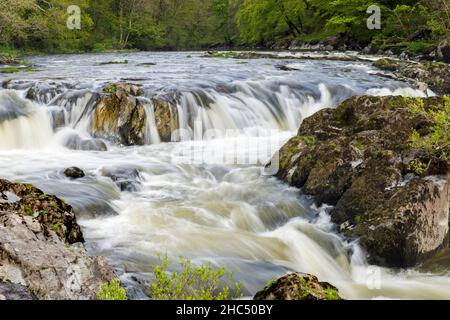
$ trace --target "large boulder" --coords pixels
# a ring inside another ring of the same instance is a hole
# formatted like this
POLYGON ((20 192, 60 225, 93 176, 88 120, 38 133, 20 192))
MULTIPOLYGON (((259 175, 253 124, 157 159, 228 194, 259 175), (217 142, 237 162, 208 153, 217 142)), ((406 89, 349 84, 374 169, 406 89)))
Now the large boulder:
POLYGON ((146 112, 142 103, 140 103, 136 96, 139 90, 132 86, 120 83, 112 87, 105 88, 106 94, 101 97, 95 109, 92 124, 92 128, 93 134, 97 137, 109 139, 124 145, 141 145, 145 144, 146 116, 146 112))
POLYGON ((136 86, 124 83, 118 83, 104 88, 105 94, 102 95, 95 109, 91 127, 94 136, 111 140, 124 145, 144 145, 147 141, 148 125, 154 124, 162 142, 170 142, 172 139, 172 133, 179 128, 177 107, 168 97, 154 97, 150 101, 137 98, 144 93, 136 86), (154 121, 148 121, 148 115, 154 116, 154 121), (154 111, 148 114, 151 107, 154 111))
POLYGON ((442 108, 446 102, 441 98, 420 99, 397 97, 375 97, 363 96, 349 99, 335 109, 325 109, 304 121, 297 136, 290 140, 280 151, 280 169, 277 176, 292 185, 303 189, 304 193, 313 196, 318 204, 326 203, 334 206, 330 212, 332 219, 343 234, 352 239, 358 239, 369 255, 370 262, 382 265, 398 267, 411 267, 432 256, 441 249, 448 246, 449 220, 449 172, 446 160, 429 159, 425 151, 410 146, 413 129, 426 136, 435 124, 432 120, 422 113, 415 110, 417 106, 435 110, 442 108), (427 169, 414 165, 418 163, 429 164, 427 169))
POLYGON ((116 278, 114 271, 102 257, 89 257, 82 242, 83 238, 80 228, 76 221, 72 208, 56 197, 45 194, 38 189, 28 184, 13 183, 0 179, 0 299, 34 298, 56 300, 75 300, 96 299, 102 284, 116 278))
POLYGON ((302 300, 308 301, 329 300, 341 300, 338 289, 326 282, 319 282, 318 278, 312 275, 301 273, 293 273, 285 276, 277 280, 271 282, 261 291, 255 295, 254 300, 302 300))

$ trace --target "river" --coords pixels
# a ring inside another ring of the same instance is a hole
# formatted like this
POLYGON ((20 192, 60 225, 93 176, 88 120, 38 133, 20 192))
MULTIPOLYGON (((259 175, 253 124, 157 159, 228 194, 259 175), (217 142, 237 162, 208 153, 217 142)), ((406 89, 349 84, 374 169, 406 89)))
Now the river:
POLYGON ((344 298, 351 299, 450 299, 450 252, 445 252, 424 265, 408 270, 396 270, 369 266, 357 242, 347 242, 337 234, 324 207, 318 208, 298 190, 282 183, 263 170, 264 165, 283 144, 296 133, 302 120, 325 107, 334 107, 346 98, 359 94, 424 96, 423 92, 409 88, 407 84, 380 77, 369 61, 255 59, 247 60, 203 58, 200 52, 151 53, 134 53, 38 56, 28 59, 35 65, 36 71, 0 76, 0 81, 8 81, 8 89, 0 89, 0 177, 16 181, 33 183, 45 191, 63 198, 75 208, 90 254, 105 256, 115 266, 134 299, 144 298, 158 254, 166 254, 176 261, 181 255, 197 263, 211 263, 235 272, 235 278, 243 282, 245 296, 252 296, 270 280, 292 270, 310 273, 338 287, 344 298), (107 142, 108 151, 79 151, 66 148, 68 139, 75 137, 90 140, 91 99, 105 84, 126 80, 143 86, 146 101, 154 95, 171 96, 177 104, 179 127, 192 134, 193 140, 169 143, 160 143, 150 102, 146 108, 148 117, 147 145, 126 147, 107 142), (86 172, 86 177, 72 181, 63 175, 64 168, 78 166, 86 172), (64 112, 66 121, 63 128, 53 129, 55 111, 64 112), (25 100, 26 89, 32 86, 39 88, 36 102, 25 100), (113 174, 124 180, 122 189, 109 177, 113 174), (288 66, 290 71, 279 70, 278 65, 288 66))

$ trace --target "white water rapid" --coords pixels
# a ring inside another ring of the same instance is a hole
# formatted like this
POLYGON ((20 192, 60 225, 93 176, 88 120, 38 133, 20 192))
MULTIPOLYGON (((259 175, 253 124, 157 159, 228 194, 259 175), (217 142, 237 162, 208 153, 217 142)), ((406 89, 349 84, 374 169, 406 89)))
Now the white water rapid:
POLYGON ((405 84, 374 75, 370 63, 318 60, 300 60, 294 64, 297 71, 281 71, 274 67, 281 63, 292 64, 292 60, 267 59, 245 60, 200 58, 201 53, 131 53, 127 54, 70 55, 30 58, 39 71, 18 74, 10 79, 0 78, 6 88, 0 90, 0 177, 16 181, 33 183, 47 192, 62 197, 75 208, 90 251, 93 255, 105 255, 117 269, 135 298, 143 298, 159 253, 166 254, 175 260, 181 255, 198 263, 209 262, 236 272, 236 278, 243 281, 245 294, 250 296, 272 279, 290 271, 310 272, 338 287, 346 299, 406 298, 421 299, 450 299, 450 252, 445 252, 424 265, 408 270, 395 270, 370 266, 357 243, 348 243, 338 235, 324 208, 317 208, 295 188, 289 187, 273 177, 261 174, 261 169, 279 147, 295 134, 302 120, 325 107, 333 107, 346 98, 360 94, 426 96, 423 92, 412 89, 405 84), (70 140, 79 145, 93 143, 90 128, 95 97, 103 85, 120 80, 141 84, 148 99, 155 95, 174 94, 180 128, 190 131, 195 141, 162 143, 157 130, 154 110, 150 101, 144 105, 147 115, 146 146, 124 147, 103 140, 108 151, 67 149, 70 140), (61 173, 70 166, 80 167, 87 173, 85 178, 71 181, 61 173), (30 87, 36 88, 34 102, 24 98, 30 87), (128 60, 128 64, 100 65, 101 61, 128 60), (193 161, 191 152, 194 146, 202 151, 202 157, 193 161), (223 134, 204 137, 204 133, 213 129, 223 134))

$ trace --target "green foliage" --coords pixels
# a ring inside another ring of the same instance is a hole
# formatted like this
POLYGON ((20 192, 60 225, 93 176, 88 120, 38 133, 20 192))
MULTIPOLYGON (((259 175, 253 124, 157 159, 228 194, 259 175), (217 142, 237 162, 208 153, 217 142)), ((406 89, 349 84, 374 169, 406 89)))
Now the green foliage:
MULTIPOLYGON (((412 107, 414 112, 420 113, 434 123, 427 134, 423 135, 414 129, 411 136, 411 145, 412 147, 426 151, 431 160, 446 161, 450 160, 450 96, 444 96, 444 103, 441 105, 431 107, 426 110, 422 105, 413 105, 412 107)), ((420 171, 421 167, 417 165, 420 171)))
POLYGON ((99 300, 127 300, 127 291, 126 289, 121 287, 120 281, 119 279, 115 279, 110 282, 111 283, 106 283, 101 286, 101 290, 99 292, 97 296, 99 300))
POLYGON ((171 266, 171 262, 167 256, 162 259, 160 257, 160 264, 154 267, 155 280, 151 286, 151 298, 155 300, 226 300, 234 298, 239 298, 241 295, 241 288, 239 283, 232 284, 233 273, 227 276, 227 271, 224 267, 214 270, 210 264, 198 266, 193 266, 190 260, 180 258, 180 271, 175 271, 170 274, 169 269, 171 266))
POLYGON ((417 174, 418 175, 422 175, 427 171, 428 167, 428 165, 420 160, 415 159, 410 162, 408 166, 408 170, 417 174))
POLYGON ((214 46, 253 45, 268 45, 294 39, 309 42, 322 41, 331 37, 362 46, 374 40, 380 48, 400 48, 415 53, 426 53, 435 48, 437 43, 450 35, 450 7, 447 0, 422 1, 418 0, 403 0, 394 2, 383 0, 185 0, 1 0, 0 5, 0 52, 32 51, 57 52, 76 52, 91 51, 98 52, 133 49, 147 50, 160 49, 194 49, 214 46), (382 10, 382 30, 370 30, 366 27, 367 7, 378 4, 382 10), (67 7, 75 4, 81 8, 81 30, 69 30, 66 25, 68 16, 67 7))

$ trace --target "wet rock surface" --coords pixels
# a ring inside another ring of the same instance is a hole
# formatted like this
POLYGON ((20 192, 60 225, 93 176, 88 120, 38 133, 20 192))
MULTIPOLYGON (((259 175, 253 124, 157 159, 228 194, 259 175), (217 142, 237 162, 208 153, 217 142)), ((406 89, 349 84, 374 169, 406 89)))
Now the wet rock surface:
POLYGON ((307 301, 330 300, 341 300, 338 289, 328 283, 319 281, 318 278, 312 275, 301 273, 293 273, 285 276, 277 280, 271 282, 261 291, 255 295, 254 300, 303 300, 307 301))
POLYGON ((162 142, 171 142, 173 137, 172 136, 175 130, 179 129, 179 125, 178 112, 174 102, 168 97, 162 98, 156 97, 152 99, 153 109, 154 107, 155 120, 158 133, 162 142))
POLYGON ((419 174, 410 167, 415 159, 425 159, 421 151, 411 147, 410 140, 413 129, 426 134, 434 124, 431 120, 412 110, 415 104, 422 103, 428 108, 442 108, 445 102, 442 98, 419 99, 396 97, 373 97, 363 96, 349 99, 335 109, 324 109, 304 121, 297 136, 290 140, 280 151, 280 170, 277 176, 292 185, 301 188, 307 194, 313 196, 318 204, 326 203, 334 206, 329 213, 343 235, 351 239, 358 239, 369 255, 370 262, 393 267, 410 267, 432 256, 441 249, 448 246, 449 218, 449 172, 447 163, 431 163, 427 171, 419 174))
POLYGON ((138 97, 143 94, 143 90, 134 85, 123 83, 107 85, 103 90, 104 94, 100 99, 95 108, 92 124, 92 129, 94 136, 112 140, 116 142, 127 146, 134 145, 142 145, 146 144, 149 117, 148 108, 153 108, 153 113, 156 129, 162 142, 171 142, 173 132, 179 128, 179 124, 178 113, 175 102, 170 97, 156 96, 150 99, 142 99, 138 97))
POLYGON ((140 92, 138 87, 123 83, 106 86, 103 91, 107 93, 101 97, 95 109, 92 124, 92 129, 93 133, 96 137, 110 139, 118 143, 125 145, 141 145, 145 144, 146 114, 143 104, 135 96, 140 92))
POLYGON ((73 179, 77 179, 85 177, 85 175, 84 171, 77 167, 70 167, 65 170, 64 173, 65 176, 73 179))
POLYGON ((385 58, 376 61, 372 64, 380 69, 391 72, 388 74, 384 75, 395 79, 408 82, 425 91, 428 88, 437 94, 440 95, 450 94, 450 68, 448 64, 436 62, 423 62, 403 61, 385 58))
POLYGON ((140 181, 141 177, 139 172, 137 168, 129 167, 119 167, 117 168, 102 168, 102 174, 103 176, 111 178, 115 183, 121 191, 136 192, 140 187, 141 183, 140 181))
POLYGON ((0 204, 0 299, 31 299, 35 297, 39 299, 74 300, 96 299, 102 284, 116 278, 114 271, 102 257, 89 257, 82 243, 83 238, 72 208, 56 197, 49 195, 30 185, 9 182, 4 180, 0 180, 0 189, 2 200, 0 204))

